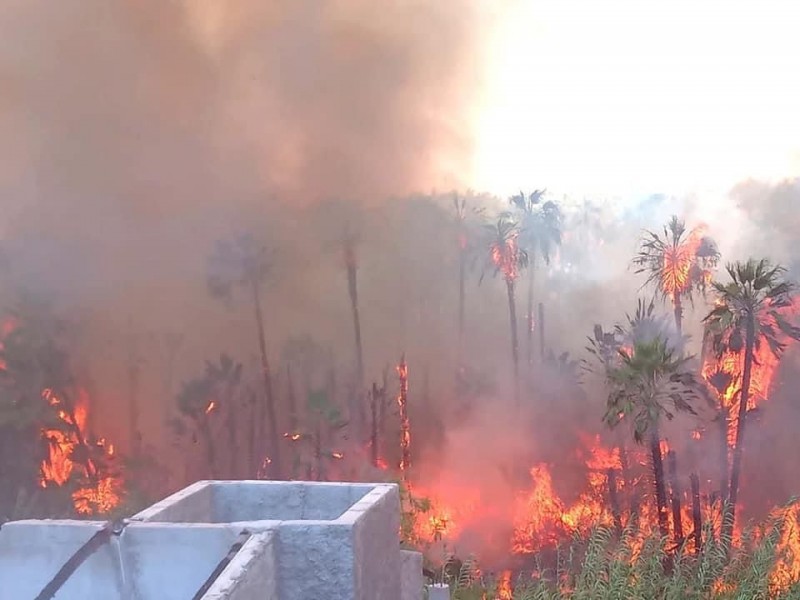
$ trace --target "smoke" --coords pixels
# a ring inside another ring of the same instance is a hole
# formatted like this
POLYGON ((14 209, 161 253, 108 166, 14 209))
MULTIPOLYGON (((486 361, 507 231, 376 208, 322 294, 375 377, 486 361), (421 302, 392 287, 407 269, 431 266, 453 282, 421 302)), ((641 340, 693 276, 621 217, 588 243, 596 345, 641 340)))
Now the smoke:
MULTIPOLYGON (((480 283, 483 254, 467 269, 462 388, 453 384, 457 366, 458 240, 450 196, 425 191, 462 189, 471 181, 472 111, 481 101, 485 42, 492 18, 477 2, 333 0, 240 1, 12 0, 0 6, 0 172, 3 303, 9 306, 22 288, 44 295, 84 327, 74 349, 94 398, 92 417, 108 439, 127 440, 123 406, 132 392, 128 373, 133 362, 144 372, 139 390, 147 444, 162 445, 177 384, 201 371, 204 361, 227 351, 254 373, 257 344, 248 299, 235 295, 230 309, 208 297, 205 266, 214 241, 247 231, 272 248, 273 262, 263 298, 270 356, 279 366, 287 340, 308 335, 333 354, 343 379, 352 376, 354 345, 341 240, 348 227, 355 229, 366 377, 375 381, 406 352, 410 364, 412 449, 421 477, 480 494, 482 503, 502 507, 461 540, 468 550, 497 552, 515 492, 529 483, 529 468, 538 462, 559 465, 557 481, 565 500, 583 484, 577 431, 601 432, 604 400, 600 387, 582 388, 553 360, 534 377, 535 407, 516 420, 511 412, 509 326, 504 283, 487 274, 480 283), (173 367, 163 339, 172 333, 184 336, 173 367)), ((795 265, 797 182, 769 184, 750 181, 720 196, 621 198, 582 202, 563 199, 566 221, 563 248, 550 264, 538 264, 534 302, 544 304, 545 323, 537 322, 532 355, 569 352, 568 363, 585 357, 586 338, 595 323, 610 327, 635 308, 637 296, 651 296, 629 267, 642 228, 659 229, 673 213, 686 216, 689 227, 705 221, 726 259, 765 255, 795 265)), ((525 274, 516 291, 522 356, 527 356, 525 274)), ((698 344, 703 306, 687 307, 687 330, 698 344)), ((489 221, 507 205, 504 199, 469 196, 470 206, 490 206, 489 221)), ((286 381, 277 376, 278 396, 286 396, 286 381)))
POLYGON ((342 220, 312 228, 303 209, 330 198, 346 198, 352 206, 437 187, 461 185, 470 149, 469 111, 480 87, 481 13, 472 2, 239 2, 67 1, 55 5, 42 1, 5 3, 0 12, 0 76, 4 90, 0 120, 0 191, 5 202, 0 228, 3 245, 7 303, 20 287, 52 296, 59 307, 84 316, 95 331, 89 345, 100 376, 119 383, 120 358, 105 357, 109 343, 125 354, 127 332, 167 329, 187 332, 186 360, 198 362, 219 350, 218 343, 249 347, 252 335, 240 315, 226 314, 206 298, 204 265, 213 241, 248 229, 281 250, 272 275, 281 285, 269 299, 274 344, 317 310, 322 321, 340 309, 330 297, 335 260, 327 260, 336 250, 319 242, 324 237, 335 240, 342 220))

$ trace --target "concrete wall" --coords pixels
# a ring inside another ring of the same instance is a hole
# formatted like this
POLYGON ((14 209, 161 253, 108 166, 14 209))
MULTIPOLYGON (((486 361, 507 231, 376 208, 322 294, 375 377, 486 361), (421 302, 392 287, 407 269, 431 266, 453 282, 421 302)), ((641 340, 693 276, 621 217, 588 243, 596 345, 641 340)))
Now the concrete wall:
POLYGON ((201 600, 275 600, 279 599, 276 558, 276 535, 274 531, 267 531, 252 535, 201 600))
MULTIPOLYGON (((119 537, 114 537, 86 560, 67 581, 57 595, 58 600, 108 600, 134 598, 144 600, 186 600, 194 595, 228 552, 240 532, 236 528, 220 525, 186 525, 135 523, 128 526, 119 537)), ((102 523, 69 521, 19 521, 5 524, 0 532, 0 600, 25 600, 36 597, 72 555, 102 527, 102 523)))
MULTIPOLYGON (((407 556, 402 562, 399 545, 400 506, 397 485, 385 484, 259 482, 198 482, 133 517, 119 536, 114 536, 79 567, 57 595, 58 600, 187 600, 193 597, 245 532, 249 536, 205 593, 204 600, 401 600, 401 569, 406 590, 416 590, 416 558, 407 556)), ((0 531, 0 600, 26 600, 35 597, 63 565, 104 523, 95 522, 57 521, 21 521, 6 524, 0 531)), ((420 600, 421 594, 403 595, 403 600, 420 600)))
POLYGON ((274 530, 277 536, 276 557, 278 596, 281 600, 400 600, 400 554, 398 534, 400 514, 399 494, 396 484, 368 484, 261 481, 235 482, 201 482, 192 487, 192 493, 179 492, 133 518, 155 523, 165 519, 177 522, 187 522, 200 516, 207 522, 232 522, 255 531, 274 530))
POLYGON ((424 593, 423 562, 423 558, 421 553, 411 551, 401 550, 400 554, 401 564, 400 574, 401 584, 401 600, 422 600, 424 593))
POLYGON ((173 522, 240 523, 266 520, 271 521, 298 520, 336 520, 374 488, 374 485, 312 482, 236 481, 201 481, 171 496, 134 516, 133 520, 173 522))

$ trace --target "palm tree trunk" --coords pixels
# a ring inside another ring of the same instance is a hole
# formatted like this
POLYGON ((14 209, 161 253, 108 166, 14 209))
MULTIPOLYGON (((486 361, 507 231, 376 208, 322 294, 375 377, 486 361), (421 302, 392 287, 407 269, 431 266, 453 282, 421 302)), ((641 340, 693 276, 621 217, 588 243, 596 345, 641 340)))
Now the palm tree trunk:
POLYGON ((616 532, 619 536, 623 530, 621 515, 616 476, 616 471, 610 467, 607 471, 607 480, 611 510, 616 532))
POLYGON ((692 473, 690 477, 692 501, 693 528, 694 548, 696 554, 701 553, 702 543, 702 520, 699 479, 696 473, 692 473))
POLYGON ((736 443, 733 453, 728 503, 723 520, 723 542, 730 540, 733 532, 742 460, 745 427, 750 390, 755 339, 755 328, 754 315, 750 314, 747 316, 746 329, 745 353, 741 392, 736 433, 736 443))
POLYGON ((462 247, 459 252, 459 289, 458 312, 458 366, 461 365, 463 353, 463 343, 465 323, 465 289, 466 267, 466 258, 465 251, 462 247))
POLYGON ((727 502, 729 487, 729 476, 730 478, 729 465, 728 433, 729 427, 729 413, 728 408, 724 406, 724 394, 720 394, 720 406, 718 418, 719 449, 718 464, 720 480, 720 491, 719 496, 720 502, 723 506, 727 502))
POLYGON ((379 449, 378 445, 379 441, 378 426, 378 406, 379 391, 376 383, 372 383, 372 389, 369 395, 370 401, 371 430, 370 437, 370 449, 371 463, 373 467, 378 468, 379 464, 379 449))
POLYGON ((625 488, 628 492, 630 505, 630 520, 634 525, 638 524, 639 510, 639 503, 634 484, 634 479, 630 467, 627 451, 624 444, 620 442, 618 445, 619 450, 620 462, 625 488))
POLYGON ((519 351, 517 322, 514 287, 514 279, 506 279, 511 335, 512 367, 514 392, 514 403, 518 406, 520 401, 519 394, 519 351))
POLYGON ((214 442, 207 416, 203 415, 200 419, 199 426, 202 436, 206 443, 206 458, 208 465, 208 472, 211 479, 217 479, 216 459, 216 455, 214 442))
MULTIPOLYGON (((265 332, 261 307, 258 282, 254 279, 252 283, 253 300, 257 327, 263 380, 265 391, 266 409, 269 426, 269 451, 274 477, 280 479, 282 471, 282 464, 280 458, 280 451, 279 434, 271 375, 266 349, 265 332)), ((264 420, 263 413, 259 415, 259 430, 263 427, 264 420)), ((263 431, 259 431, 259 438, 263 440, 263 431)))
POLYGON ((536 261, 535 260, 535 253, 531 253, 528 283, 527 300, 526 329, 526 344, 527 364, 531 366, 533 359, 533 342, 534 320, 533 312, 534 306, 533 298, 534 294, 534 285, 536 261))
POLYGON ((544 305, 540 302, 538 305, 539 343, 540 355, 540 359, 544 362, 545 352, 545 324, 544 305))
POLYGON ((681 492, 679 484, 677 472, 676 455, 674 451, 670 450, 667 454, 667 464, 670 483, 672 516, 673 520, 673 538, 676 545, 680 546, 683 542, 683 532, 681 502, 681 492))
POLYGON ((678 335, 678 343, 680 344, 680 339, 682 335, 682 316, 683 314, 682 303, 680 295, 678 292, 674 292, 672 298, 674 310, 674 315, 677 333, 678 335))
POLYGON ((357 379, 357 383, 359 387, 363 384, 364 369, 363 362, 363 351, 359 307, 358 299, 357 276, 357 270, 356 265, 348 262, 347 267, 348 289, 353 319, 354 332, 356 355, 357 379))
POLYGON ((650 442, 650 448, 653 468, 654 480, 654 488, 657 507, 660 536, 665 539, 669 534, 668 521, 668 514, 663 464, 659 435, 656 429, 651 433, 650 442))
POLYGON ((229 466, 227 477, 231 479, 237 479, 239 475, 238 470, 238 447, 236 433, 236 420, 237 412, 232 404, 232 398, 229 402, 227 422, 228 438, 229 466))

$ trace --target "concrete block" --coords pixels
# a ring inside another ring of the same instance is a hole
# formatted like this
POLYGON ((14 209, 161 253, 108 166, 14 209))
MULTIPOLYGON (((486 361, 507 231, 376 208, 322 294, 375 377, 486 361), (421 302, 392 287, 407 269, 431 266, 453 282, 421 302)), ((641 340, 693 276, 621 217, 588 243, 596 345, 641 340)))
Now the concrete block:
POLYGON ((202 600, 277 600, 279 597, 277 577, 276 550, 276 535, 274 531, 266 531, 252 535, 202 598, 202 600))
POLYGON ((450 600, 450 592, 448 584, 434 584, 428 587, 428 600, 450 600))
POLYGON ((400 555, 401 565, 400 572, 401 600, 423 600, 424 590, 423 565, 423 558, 421 553, 412 551, 401 550, 400 555))
MULTIPOLYGON (((228 552, 240 532, 236 528, 220 525, 188 525, 132 523, 118 537, 114 536, 81 564, 57 594, 57 600, 109 600, 135 598, 139 600, 185 600, 193 597, 228 552)), ((102 528, 102 523, 70 521, 23 521, 7 523, 0 532, 0 600, 19 600, 35 597, 75 552, 102 528)))
MULTIPOLYGON (((403 564, 399 548, 400 504, 397 485, 390 484, 319 483, 258 481, 248 482, 203 482, 194 484, 134 516, 120 535, 115 536, 85 561, 63 587, 56 600, 185 600, 194 596, 206 581, 215 578, 203 597, 208 600, 400 600, 403 564), (245 529, 250 536, 219 573, 215 571, 245 529)), ((35 597, 66 561, 104 524, 96 522, 54 521, 31 521, 6 524, 0 532, 0 600, 16 600, 35 597)), ((421 576, 421 568, 409 568, 408 581, 421 576)), ((418 559, 408 555, 405 560, 409 565, 418 559)), ((409 591, 420 586, 410 582, 409 591)))

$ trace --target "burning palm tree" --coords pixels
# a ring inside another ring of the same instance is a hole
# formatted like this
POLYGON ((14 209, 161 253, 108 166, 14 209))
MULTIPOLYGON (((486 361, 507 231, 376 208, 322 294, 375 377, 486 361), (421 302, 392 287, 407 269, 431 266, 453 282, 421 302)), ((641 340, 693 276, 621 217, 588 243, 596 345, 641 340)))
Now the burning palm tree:
MULTIPOLYGON (((270 270, 269 252, 265 246, 258 244, 250 235, 243 235, 232 241, 223 240, 217 242, 208 263, 208 286, 212 296, 229 301, 234 288, 238 286, 250 293, 252 300, 258 336, 267 418, 269 425, 269 461, 275 471, 274 475, 279 478, 281 470, 279 434, 271 372, 267 355, 264 323, 261 306, 261 290, 270 270)), ((264 413, 258 415, 257 424, 259 438, 263 438, 264 413)))
POLYGON ((785 269, 781 266, 774 266, 768 260, 751 260, 729 264, 726 269, 732 281, 726 284, 713 282, 717 304, 704 320, 712 337, 712 345, 720 359, 726 351, 738 354, 744 353, 739 405, 727 503, 723 525, 724 539, 729 539, 733 531, 743 453, 744 433, 751 402, 751 381, 756 351, 765 343, 776 360, 780 358, 786 346, 781 337, 800 342, 800 329, 787 320, 785 312, 792 306, 796 285, 783 279, 785 269))
POLYGON ((612 428, 624 421, 631 424, 635 443, 647 442, 651 456, 654 478, 654 493, 657 506, 659 527, 662 538, 668 535, 668 520, 666 486, 660 438, 660 427, 664 419, 671 420, 677 412, 697 414, 692 404, 699 399, 708 399, 704 385, 687 366, 690 357, 678 358, 676 350, 670 347, 665 339, 657 336, 651 341, 637 340, 630 351, 619 350, 620 364, 606 369, 606 377, 610 389, 605 422, 612 428))
MULTIPOLYGON (((526 196, 523 192, 510 198, 510 202, 518 214, 520 226, 519 243, 526 251, 530 260, 530 266, 528 280, 526 324, 526 347, 528 364, 531 364, 533 351, 534 308, 533 297, 535 273, 538 255, 548 266, 552 254, 556 247, 561 245, 563 216, 559 207, 554 201, 541 202, 546 190, 537 190, 526 196)), ((544 347, 539 349, 543 356, 544 347)))
POLYGON ((511 351, 514 382, 514 403, 519 404, 519 353, 518 332, 515 297, 515 285, 520 273, 528 264, 528 255, 526 250, 520 247, 518 240, 520 232, 518 224, 508 216, 504 215, 498 219, 497 224, 485 226, 490 236, 489 247, 489 257, 495 274, 501 274, 506 284, 511 332, 511 351))
POLYGON ((710 280, 712 271, 718 265, 719 253, 713 240, 705 234, 705 227, 698 227, 687 233, 685 222, 673 216, 660 235, 651 231, 646 231, 640 242, 639 250, 633 261, 637 274, 642 273, 648 274, 646 284, 654 284, 663 298, 671 301, 673 307, 676 328, 680 336, 682 330, 683 302, 686 298, 692 303, 694 290, 704 292, 710 280))

